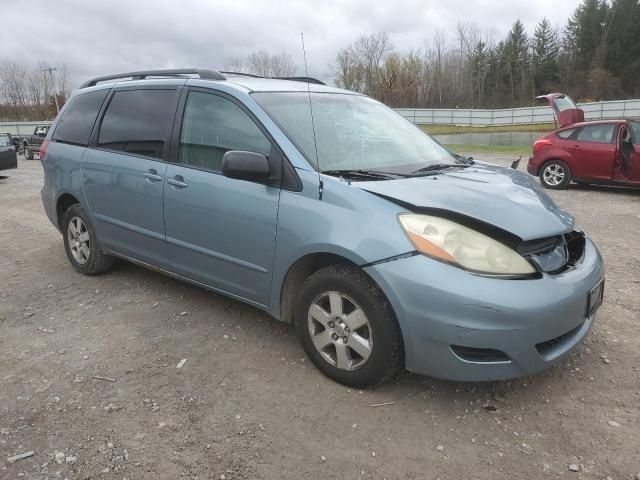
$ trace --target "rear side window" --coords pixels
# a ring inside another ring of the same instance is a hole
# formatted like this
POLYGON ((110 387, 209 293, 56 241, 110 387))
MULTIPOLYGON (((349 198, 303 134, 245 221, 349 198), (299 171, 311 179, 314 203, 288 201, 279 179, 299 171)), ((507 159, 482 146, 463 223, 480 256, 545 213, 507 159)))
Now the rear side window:
POLYGON ((266 156, 270 155, 271 143, 254 122, 238 105, 223 97, 211 94, 198 92, 189 92, 185 108, 180 138, 179 163, 215 171, 221 170, 222 158, 227 151, 234 150, 242 150, 260 153, 266 156))
POLYGON ((11 140, 9 135, 5 134, 0 134, 0 147, 7 147, 12 145, 11 140))
POLYGON ((102 148, 155 158, 162 158, 165 142, 175 109, 175 90, 164 90, 151 89, 147 90, 128 90, 115 92, 107 108, 101 124, 98 140, 98 146, 102 148))
POLYGON ((69 105, 65 110, 54 132, 52 139, 57 141, 85 146, 89 144, 89 138, 95 122, 99 110, 109 90, 104 89, 78 95, 74 97, 69 105))
POLYGON ((583 127, 578 134, 576 138, 577 141, 596 143, 613 143, 614 141, 613 136, 615 128, 615 124, 603 124, 599 125, 592 125, 583 127))
POLYGON ((567 129, 569 130, 565 130, 557 132, 557 136, 563 139, 566 139, 570 137, 575 131, 575 129, 567 129))

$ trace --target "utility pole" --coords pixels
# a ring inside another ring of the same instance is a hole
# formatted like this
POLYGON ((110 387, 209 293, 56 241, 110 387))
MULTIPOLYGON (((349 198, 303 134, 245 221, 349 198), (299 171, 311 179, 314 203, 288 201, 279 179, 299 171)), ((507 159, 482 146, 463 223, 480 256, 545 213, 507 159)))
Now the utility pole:
POLYGON ((59 104, 56 91, 55 84, 53 76, 53 71, 56 71, 56 68, 48 66, 45 66, 42 71, 44 75, 45 89, 45 96, 47 88, 46 90, 47 81, 46 74, 48 73, 50 77, 52 86, 53 88, 53 94, 56 107, 57 113, 59 113, 59 104))

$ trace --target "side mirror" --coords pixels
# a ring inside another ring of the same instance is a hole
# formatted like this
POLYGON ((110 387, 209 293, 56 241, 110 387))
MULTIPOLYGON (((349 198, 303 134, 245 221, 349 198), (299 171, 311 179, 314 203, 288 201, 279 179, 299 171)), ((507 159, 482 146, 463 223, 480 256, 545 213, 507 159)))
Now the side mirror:
POLYGON ((269 180, 270 174, 270 166, 267 157, 261 154, 252 152, 236 150, 232 150, 225 153, 222 160, 222 171, 223 175, 229 178, 258 182, 269 180))

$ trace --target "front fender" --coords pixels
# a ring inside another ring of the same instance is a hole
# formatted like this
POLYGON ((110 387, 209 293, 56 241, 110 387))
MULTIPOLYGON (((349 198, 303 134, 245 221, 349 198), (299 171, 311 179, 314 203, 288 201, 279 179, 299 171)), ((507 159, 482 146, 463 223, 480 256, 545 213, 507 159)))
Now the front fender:
POLYGON ((319 178, 316 172, 297 170, 304 186, 301 192, 281 191, 273 274, 269 311, 276 318, 280 318, 280 299, 282 286, 288 271, 296 261, 310 254, 323 253, 339 256, 359 266, 363 266, 413 251, 413 246, 398 223, 397 216, 406 210, 398 205, 334 177, 322 176, 323 186, 322 199, 319 199, 319 178))

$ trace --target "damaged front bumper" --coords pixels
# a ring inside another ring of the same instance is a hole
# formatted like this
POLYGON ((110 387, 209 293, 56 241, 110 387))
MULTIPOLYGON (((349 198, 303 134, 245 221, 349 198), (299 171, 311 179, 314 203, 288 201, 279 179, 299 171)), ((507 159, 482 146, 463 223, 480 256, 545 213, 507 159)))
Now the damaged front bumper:
POLYGON ((604 279, 604 263, 600 254, 590 239, 586 238, 583 256, 571 267, 558 274, 544 274, 534 279, 510 280, 478 276, 421 255, 417 255, 366 267, 366 271, 382 288, 394 309, 403 334, 407 369, 416 373, 458 381, 480 381, 504 379, 536 373, 551 365, 567 354, 584 339, 590 330, 595 317, 595 311, 588 311, 589 296, 592 289, 604 279))

